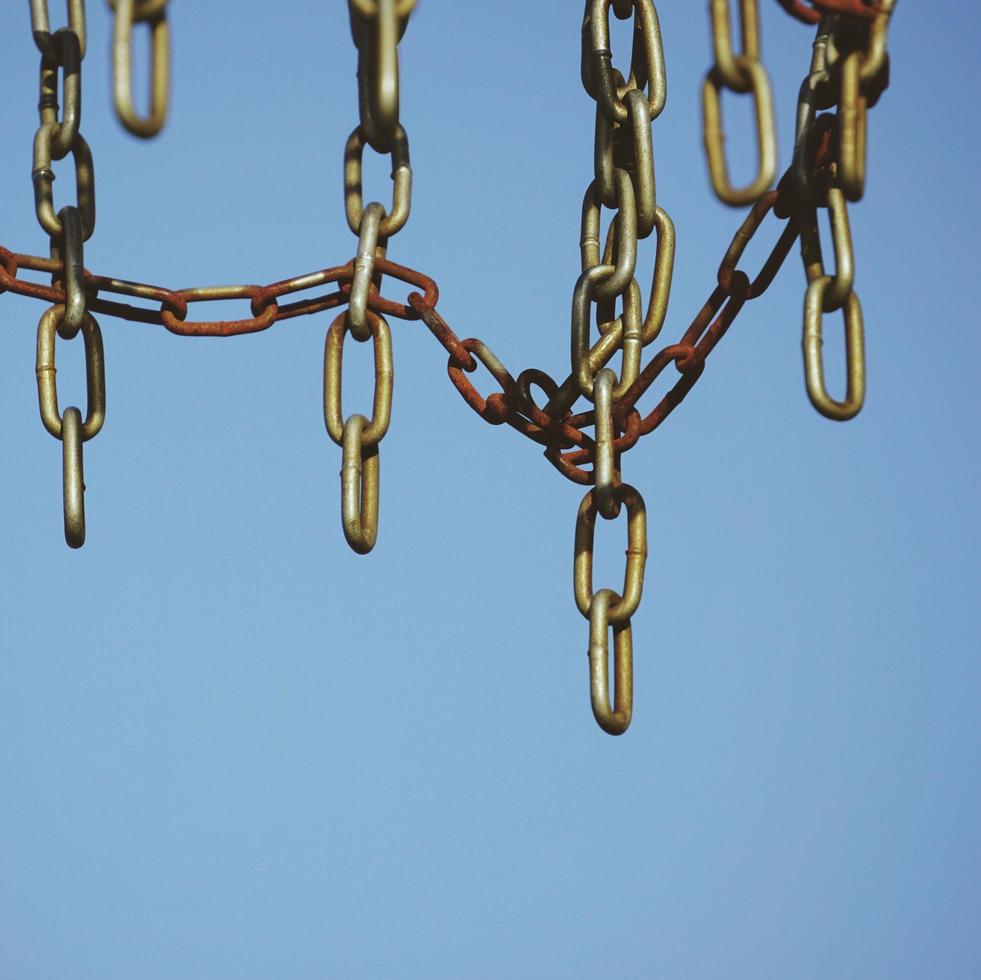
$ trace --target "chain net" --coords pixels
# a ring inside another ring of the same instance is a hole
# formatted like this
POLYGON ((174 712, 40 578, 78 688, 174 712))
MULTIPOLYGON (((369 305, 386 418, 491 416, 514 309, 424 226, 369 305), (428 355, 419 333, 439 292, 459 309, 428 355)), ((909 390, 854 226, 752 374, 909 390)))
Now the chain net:
MULTIPOLYGON (((388 259, 389 242, 410 218, 412 183, 408 137, 399 120, 399 45, 417 0, 348 0, 351 36, 357 51, 358 123, 344 146, 344 196, 347 224, 358 240, 352 260, 266 285, 174 289, 95 274, 84 267, 84 246, 96 226, 93 155, 81 132, 81 70, 86 51, 85 0, 66 0, 67 25, 52 32, 47 0, 29 0, 33 35, 40 57, 39 125, 34 138, 32 174, 37 221, 50 240, 48 258, 0 249, 0 288, 49 303, 38 324, 36 373, 43 426, 62 443, 65 538, 74 549, 85 541, 83 444, 98 434, 105 420, 106 382, 102 336, 95 314, 160 325, 176 335, 228 337, 267 329, 285 319, 337 309, 325 342, 323 404, 326 431, 341 450, 341 518, 346 541, 359 554, 371 551, 378 533, 380 448, 390 422, 394 371, 389 318, 422 321, 447 353, 447 376, 468 405, 490 425, 507 425, 544 448, 544 457, 567 479, 587 487, 575 520, 574 597, 588 624, 591 704, 598 725, 613 735, 626 731, 632 715, 632 618, 641 601, 647 552, 646 510, 642 494, 622 479, 624 455, 665 421, 699 381, 710 355, 747 304, 764 293, 798 240, 806 280, 802 340, 806 392, 818 413, 837 421, 859 413, 865 393, 863 318, 857 293, 848 205, 863 198, 866 176, 867 115, 889 83, 887 36, 894 0, 775 0, 791 16, 815 29, 810 66, 800 88, 793 159, 778 181, 772 88, 761 58, 758 0, 709 0, 713 60, 702 84, 704 146, 711 186, 722 203, 750 208, 720 260, 716 281, 682 337, 644 355, 660 337, 668 306, 675 259, 675 226, 656 198, 653 128, 666 103, 666 78, 660 26, 654 0, 586 0, 582 28, 581 74, 584 91, 595 103, 594 173, 581 204, 581 270, 572 291, 570 372, 562 381, 534 367, 513 375, 480 338, 460 339, 438 310, 439 291, 433 278, 388 259), (726 91, 752 99, 757 172, 745 187, 731 183, 720 104, 726 91), (627 509, 626 564, 622 587, 594 589, 592 566, 597 516, 610 521, 627 509), (374 371, 371 417, 342 412, 343 353, 348 338, 373 345, 374 371), (82 335, 87 383, 86 409, 59 406, 55 363, 56 343, 82 335), (839 400, 826 388, 822 352, 823 316, 839 311, 845 324, 846 391, 839 400), (391 204, 363 201, 362 168, 366 149, 392 159, 391 204), (229 299, 247 302, 248 315, 236 320, 191 320, 191 305, 229 299), (739 268, 743 252, 762 227, 776 224, 768 257, 754 277, 739 268), (56 208, 53 195, 54 164, 71 157, 75 201, 56 208), (653 235, 657 243, 647 296, 638 280, 638 242, 653 235), (635 406, 671 365, 677 373, 673 385, 645 415, 635 406), (633 24, 630 54, 611 51, 610 15, 633 24), (403 304, 381 295, 385 276, 414 287, 403 304), (834 260, 825 267, 818 212, 827 212, 834 260), (499 389, 483 396, 471 379, 481 366, 499 389), (604 208, 611 213, 606 236, 600 236, 604 208), (619 353, 619 372, 608 366, 619 353)), ((118 118, 131 133, 146 138, 158 133, 166 117, 169 80, 167 0, 107 0, 114 13, 113 94, 118 118), (146 116, 136 113, 132 95, 132 37, 139 24, 149 31, 150 100, 146 116)))

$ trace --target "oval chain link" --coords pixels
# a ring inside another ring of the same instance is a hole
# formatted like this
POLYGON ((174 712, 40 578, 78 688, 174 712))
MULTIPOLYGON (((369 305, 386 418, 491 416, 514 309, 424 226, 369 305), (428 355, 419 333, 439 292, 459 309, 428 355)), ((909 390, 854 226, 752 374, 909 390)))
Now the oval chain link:
POLYGON ((113 41, 113 90, 116 113, 123 126, 133 135, 146 139, 157 135, 165 123, 168 105, 170 82, 170 39, 167 15, 167 0, 107 0, 115 15, 113 41), (146 115, 140 115, 134 107, 132 55, 134 29, 138 23, 145 23, 150 33, 150 84, 149 107, 146 115))

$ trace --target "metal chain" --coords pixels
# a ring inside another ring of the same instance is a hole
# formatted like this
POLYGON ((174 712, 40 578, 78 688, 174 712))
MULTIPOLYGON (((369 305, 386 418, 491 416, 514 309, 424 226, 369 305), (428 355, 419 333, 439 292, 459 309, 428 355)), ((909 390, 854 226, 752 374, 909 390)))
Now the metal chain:
POLYGON ((757 0, 739 0, 742 52, 736 53, 733 49, 730 21, 730 0, 709 0, 715 60, 703 82, 702 95, 705 148, 711 182, 718 199, 731 206, 743 206, 755 202, 772 184, 776 174, 776 144, 774 115, 769 77, 760 60, 760 36, 757 0), (755 109, 758 164, 756 178, 744 188, 735 188, 730 181, 725 155, 721 108, 721 94, 724 89, 741 94, 752 94, 755 109))
MULTIPOLYGON (((594 175, 583 197, 580 237, 581 271, 573 291, 570 372, 561 382, 536 367, 513 376, 483 340, 458 337, 437 309, 439 290, 431 277, 387 259, 387 245, 409 218, 412 179, 407 136, 399 120, 398 47, 416 0, 348 0, 351 30, 358 52, 359 123, 345 145, 344 194, 347 222, 359 241, 352 261, 268 284, 173 289, 94 274, 84 268, 83 244, 96 224, 92 156, 79 130, 85 26, 83 0, 67 0, 68 26, 51 33, 46 0, 30 0, 34 38, 41 55, 40 125, 35 137, 34 182, 37 219, 51 239, 50 259, 0 249, 0 288, 51 303, 38 325, 37 376, 42 422, 63 444, 66 539, 75 548, 84 541, 82 443, 99 432, 105 415, 104 354, 95 312, 162 326, 180 336, 233 336, 267 329, 282 320, 339 308, 325 340, 323 408, 327 433, 341 448, 342 529, 355 552, 371 551, 378 530, 379 446, 390 424, 394 374, 389 317, 422 321, 448 353, 447 374, 466 402, 489 424, 510 426, 544 448, 544 457, 572 482, 588 487, 576 518, 573 575, 575 604, 589 623, 590 696, 594 715, 604 731, 625 732, 632 716, 632 617, 640 606, 647 553, 646 507, 640 492, 622 481, 622 455, 662 424, 702 377, 708 358, 747 303, 764 294, 799 236, 806 281, 803 346, 807 394, 818 411, 832 419, 850 419, 863 405, 865 381, 862 311, 855 289, 855 260, 847 206, 865 193, 867 112, 889 84, 887 36, 894 0, 776 0, 799 21, 817 25, 811 67, 799 94, 793 162, 773 190, 776 152, 769 79, 761 64, 757 0, 739 0, 741 49, 734 50, 728 0, 709 0, 715 61, 703 83, 705 142, 712 185, 723 202, 753 204, 722 257, 708 297, 678 341, 661 347, 642 367, 643 349, 657 340, 666 319, 675 257, 674 223, 657 202, 652 124, 665 106, 666 84, 660 27, 654 0, 585 0, 580 68, 584 89, 595 100, 594 175), (731 186, 724 154, 719 102, 723 90, 752 95, 756 106, 758 174, 745 189, 731 186), (625 507, 627 515, 626 567, 621 591, 593 587, 592 572, 596 519, 613 520, 625 507), (371 416, 343 413, 343 347, 349 333, 358 344, 372 340, 375 379, 371 416), (55 341, 83 333, 88 395, 85 419, 74 406, 60 413, 55 378, 55 341), (845 321, 846 395, 838 401, 826 389, 821 351, 823 314, 840 310, 845 321), (364 203, 361 165, 366 146, 392 158, 392 204, 364 203), (753 278, 737 266, 770 215, 783 222, 766 259, 753 278), (193 303, 232 299, 248 300, 251 315, 237 320, 193 321, 187 317, 193 303), (76 203, 54 210, 52 163, 71 155, 75 166, 76 203), (634 25, 629 67, 617 68, 610 45, 610 12, 634 25), (654 234, 657 243, 646 307, 636 276, 638 242, 654 234), (637 406, 671 364, 679 376, 645 413, 637 406), (404 304, 381 295, 384 275, 415 287, 404 304), (482 365, 501 389, 483 396, 470 378, 482 365), (825 265, 819 216, 827 211, 834 266, 825 265), (50 286, 23 276, 27 271, 51 276, 50 286), (613 212, 605 237, 601 234, 603 208, 613 212), (610 629, 615 686, 610 685, 610 629), (620 352, 618 372, 608 366, 620 352), (59 82, 65 106, 59 117, 59 82)), ((164 0, 110 0, 117 12, 117 43, 136 21, 152 25, 154 52, 151 116, 136 122, 145 129, 164 115, 166 80, 164 0)), ((129 90, 128 52, 116 86, 129 90)))
POLYGON ((868 106, 875 103, 888 82, 887 30, 895 0, 879 0, 873 19, 848 19, 830 12, 820 20, 813 48, 811 70, 802 85, 798 105, 794 162, 792 168, 803 264, 808 284, 804 304, 803 352, 806 389, 813 406, 827 418, 843 422, 860 412, 865 396, 864 325, 860 301, 854 289, 855 265, 847 202, 861 200, 865 186, 868 106), (836 401, 826 389, 822 351, 823 314, 841 310, 845 324, 846 390, 844 398, 836 401), (834 275, 825 272, 817 211, 828 211, 835 259, 834 275), (833 108, 836 113, 819 115, 819 111, 833 108), (815 166, 815 152, 823 154, 819 164, 815 166))
POLYGON ((115 12, 113 40, 113 88, 114 104, 118 118, 129 132, 141 138, 151 138, 159 133, 166 119, 169 91, 170 38, 167 17, 167 0, 108 0, 109 7, 115 12), (148 113, 143 117, 134 109, 132 67, 132 42, 135 25, 145 23, 150 34, 150 92, 148 113))
POLYGON ((358 53, 359 123, 346 142, 344 160, 344 192, 347 223, 358 239, 346 312, 338 316, 328 332, 325 349, 324 408, 328 435, 342 447, 342 525, 346 540, 355 552, 368 553, 374 546, 377 534, 380 466, 379 444, 389 426, 394 375, 389 325, 375 312, 369 310, 371 296, 380 291, 388 242, 405 225, 411 209, 411 173, 408 138, 399 120, 398 47, 416 0, 348 0, 351 31, 358 53), (375 354, 375 407, 371 422, 358 413, 344 418, 341 407, 341 360, 344 338, 348 331, 359 344, 373 338, 375 354), (393 189, 390 209, 375 201, 365 207, 362 174, 365 146, 391 157, 393 189))
POLYGON ((71 548, 81 547, 85 539, 83 459, 82 443, 94 437, 103 425, 106 403, 103 344, 99 326, 88 310, 84 279, 84 242, 92 235, 96 221, 94 175, 91 151, 81 133, 81 66, 85 53, 86 30, 83 0, 67 0, 67 26, 51 32, 47 0, 30 0, 33 37, 41 56, 40 70, 39 125, 34 138, 33 175, 36 219, 49 236, 52 284, 62 295, 40 318, 37 335, 36 373, 40 414, 45 428, 63 443, 63 497, 65 538, 71 548), (69 341, 81 331, 83 335, 88 389, 86 418, 83 424, 79 410, 73 406, 60 413, 56 381, 55 352, 56 334, 69 341), (76 203, 65 205, 56 212, 53 197, 54 163, 70 155, 75 168, 76 203), (59 117, 59 78, 65 106, 59 117))

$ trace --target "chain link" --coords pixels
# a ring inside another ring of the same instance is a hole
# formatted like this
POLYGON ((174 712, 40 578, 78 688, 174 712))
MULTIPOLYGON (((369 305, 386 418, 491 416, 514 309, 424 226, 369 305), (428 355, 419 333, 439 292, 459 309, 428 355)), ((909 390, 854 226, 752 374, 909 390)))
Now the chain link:
POLYGON ((60 296, 42 316, 38 325, 36 370, 40 415, 45 428, 63 443, 63 500, 66 543, 76 549, 85 542, 83 459, 82 443, 97 435, 105 418, 105 374, 103 344, 99 326, 89 311, 84 282, 84 242, 92 236, 96 220, 94 169, 91 151, 80 130, 82 111, 82 64, 86 48, 86 24, 83 0, 68 0, 66 7, 68 25, 51 33, 47 0, 30 0, 33 39, 41 55, 39 78, 39 125, 34 137, 32 178, 37 220, 49 237, 51 282, 60 296), (87 414, 84 423, 77 408, 71 407, 60 413, 55 375, 55 336, 73 340, 81 331, 84 343, 88 394, 87 414), (76 201, 55 211, 53 192, 54 164, 70 155, 74 166, 76 201), (59 78, 64 103, 59 116, 59 78))
MULTIPOLYGON (((734 45, 730 0, 708 0, 715 59, 702 84, 705 146, 712 186, 725 204, 752 204, 724 253, 708 296, 678 341, 663 346, 643 365, 643 351, 659 337, 666 319, 675 259, 675 228, 658 201, 652 123, 666 106, 666 80, 660 27, 654 0, 585 0, 581 48, 581 83, 596 105, 592 176, 582 201, 579 268, 570 317, 570 373, 561 381, 534 367, 513 375, 483 340, 459 337, 437 309, 440 294, 433 278, 387 259, 388 244, 410 217, 412 183, 408 138, 400 121, 398 49, 416 0, 347 0, 351 31, 358 54, 358 122, 344 148, 344 205, 348 225, 358 239, 354 259, 266 285, 205 286, 178 290, 90 273, 84 266, 84 244, 95 228, 93 157, 81 133, 81 66, 87 44, 83 1, 66 0, 67 26, 51 33, 47 0, 30 0, 32 31, 41 58, 38 130, 34 142, 33 179, 37 220, 50 239, 50 258, 21 254, 0 247, 0 288, 48 302, 38 327, 36 372, 40 413, 45 429, 62 441, 65 536, 75 548, 85 541, 83 443, 97 434, 105 418, 105 368, 101 333, 93 312, 161 326, 180 336, 231 336, 265 330, 282 320, 337 309, 324 348, 323 411, 327 435, 341 447, 341 524, 354 551, 370 552, 378 536, 380 443, 390 426, 394 376, 391 332, 386 317, 422 321, 446 351, 448 376, 468 405, 489 424, 511 427, 542 447, 545 458, 572 482, 587 487, 576 518, 573 581, 574 602, 589 624, 590 701, 598 724, 613 735, 630 725, 633 705, 633 617, 640 607, 648 548, 646 506, 640 493, 622 480, 623 455, 666 420, 703 375, 709 357, 745 306, 767 291, 798 237, 806 280, 802 342, 806 392, 819 413, 839 421, 857 414, 865 393, 864 325, 855 285, 855 259, 848 207, 863 196, 866 182, 867 116, 889 82, 888 27, 896 0, 777 0, 794 18, 816 26, 810 69, 799 92, 793 161, 774 189, 776 142, 769 78, 761 63, 758 0, 739 0, 739 46, 734 45), (754 98, 758 173, 745 188, 732 185, 724 152, 720 102, 724 90, 754 98), (596 517, 612 521, 626 508, 628 541, 622 591, 592 587, 596 517), (343 413, 343 349, 349 333, 356 343, 372 342, 375 366, 371 416, 343 413), (88 390, 85 418, 77 407, 59 408, 55 361, 56 338, 69 339, 82 333, 88 390), (846 391, 840 400, 827 390, 822 352, 824 315, 840 311, 844 323, 846 391), (365 146, 392 160, 392 205, 365 201, 362 176, 365 146), (234 320, 189 321, 191 306, 218 300, 248 301, 250 315, 234 320), (739 267, 749 243, 775 220, 782 223, 755 278, 739 267), (610 41, 610 14, 633 24, 629 71, 615 67, 610 41), (55 209, 53 164, 70 156, 75 169, 75 201, 55 209), (656 244, 647 309, 638 276, 638 243, 655 234, 656 244), (413 287, 404 303, 381 294, 385 275, 413 287), (678 374, 646 409, 637 407, 672 364, 678 374), (826 210, 834 265, 825 265, 821 212, 826 210), (472 379, 481 366, 499 388, 483 395, 472 379), (612 628, 613 688, 611 696, 609 632, 612 628), (50 286, 23 274, 50 275, 50 286), (603 236, 604 208, 612 213, 603 236)), ((153 135, 165 116, 168 81, 166 0, 108 0, 116 13, 114 56, 116 105, 124 124, 138 135, 153 135), (150 111, 145 118, 134 113, 131 89, 131 33, 137 23, 149 25, 152 51, 150 111)))
POLYGON ((729 0, 710 0, 711 19, 715 60, 704 80, 702 90, 705 147, 712 186, 718 198, 730 206, 743 206, 754 202, 772 185, 776 172, 776 142, 774 117, 769 77, 760 60, 759 22, 757 0, 740 0, 742 52, 733 52, 729 0), (735 188, 730 179, 725 154, 721 107, 721 94, 724 89, 740 94, 751 94, 754 102, 758 164, 755 178, 744 188, 735 188))
POLYGON ((114 104, 118 118, 129 132, 141 138, 151 138, 159 133, 165 122, 168 104, 169 88, 170 41, 167 14, 167 0, 107 0, 115 14, 113 44, 113 88, 114 104), (150 36, 150 85, 149 108, 146 116, 142 116, 134 109, 132 58, 133 35, 135 24, 146 23, 150 36))

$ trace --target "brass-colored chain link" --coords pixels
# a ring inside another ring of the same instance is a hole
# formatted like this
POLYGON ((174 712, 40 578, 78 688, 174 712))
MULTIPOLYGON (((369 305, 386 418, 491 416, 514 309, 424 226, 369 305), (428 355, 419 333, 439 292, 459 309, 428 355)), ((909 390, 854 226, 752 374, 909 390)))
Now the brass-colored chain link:
POLYGON ((773 183, 776 172, 776 141, 771 89, 768 75, 760 60, 759 14, 756 0, 739 0, 742 49, 738 54, 733 49, 730 19, 730 0, 710 0, 710 8, 715 62, 705 77, 702 89, 705 147, 711 181, 718 199, 732 206, 743 206, 755 202, 773 183), (756 127, 757 171, 755 178, 746 187, 738 188, 731 183, 725 155, 721 107, 721 94, 724 89, 740 94, 751 94, 754 102, 756 127))
POLYGON ((114 104, 118 118, 129 132, 141 138, 151 138, 159 133, 166 119, 170 84, 170 42, 167 9, 168 0, 107 0, 115 15, 113 41, 113 88, 114 104), (136 24, 146 24, 150 35, 150 83, 149 106, 147 115, 140 115, 134 107, 132 57, 133 35, 136 24))
MULTIPOLYGON (((591 706, 599 725, 614 735, 627 730, 633 711, 633 618, 641 601, 648 545, 645 501, 622 479, 622 455, 661 425, 700 380, 710 355, 745 306, 766 291, 799 236, 806 281, 803 342, 806 391, 817 410, 832 419, 845 420, 860 411, 865 393, 864 325, 855 284, 855 257, 847 207, 865 192, 868 112, 889 83, 888 28, 896 0, 777 0, 795 18, 817 27, 810 70, 799 93, 793 162, 774 189, 776 149, 769 80, 761 62, 757 0, 740 0, 740 49, 733 47, 729 0, 708 0, 715 61, 703 83, 705 142, 712 185, 724 203, 753 205, 726 249, 708 297, 678 341, 664 346, 643 365, 643 349, 658 339, 666 318, 675 258, 675 226, 657 200, 652 123, 665 107, 666 83, 660 26, 654 0, 585 0, 581 55, 582 85, 596 103, 592 178, 583 197, 580 231, 581 269, 573 291, 569 374, 560 382, 535 367, 514 376, 482 339, 458 337, 437 309, 439 291, 432 278, 387 259, 388 242, 409 219, 412 183, 408 139, 399 119, 398 47, 416 0, 347 0, 352 34, 357 48, 359 124, 344 145, 344 199, 347 222, 358 242, 351 261, 265 285, 209 286, 178 290, 94 274, 84 268, 84 244, 95 227, 94 174, 90 149, 81 134, 81 63, 87 46, 83 0, 66 0, 68 26, 51 33, 46 0, 31 0, 32 30, 41 55, 39 125, 34 142, 33 181, 38 222, 50 238, 50 258, 0 250, 0 288, 50 303, 39 324, 36 367, 40 413, 46 430, 62 441, 65 535, 74 548, 85 540, 82 443, 97 435, 106 415, 104 352, 95 312, 162 326, 180 336, 231 336, 265 330, 285 319, 339 309, 324 340, 323 413, 328 436, 341 447, 341 513, 344 535, 355 552, 368 553, 377 541, 381 442, 390 425, 394 374, 389 317, 422 321, 447 352, 447 375, 468 404, 487 422, 513 428, 544 448, 544 457, 572 482, 588 487, 576 519, 572 593, 587 622, 591 706), (720 102, 724 90, 752 95, 756 108, 757 175, 746 188, 731 185, 723 149, 720 102), (596 518, 615 519, 627 508, 626 566, 621 592, 592 586, 596 518), (372 415, 343 415, 343 347, 349 333, 358 344, 371 340, 375 359, 372 415), (85 418, 75 406, 59 410, 54 344, 80 334, 84 341, 88 397, 85 418), (822 355, 823 316, 840 310, 845 326, 846 392, 840 401, 827 392, 822 355), (365 147, 392 157, 392 204, 365 203, 362 175, 365 147), (771 215, 783 224, 755 278, 738 268, 742 255, 771 215), (251 315, 237 320, 189 321, 190 305, 230 299, 249 301, 251 315), (610 45, 610 14, 634 24, 630 66, 616 67, 610 45), (76 202, 55 208, 53 164, 71 155, 74 167, 76 202), (637 277, 638 241, 657 236, 650 291, 646 304, 637 277), (636 406, 671 364, 679 376, 646 413, 636 406), (414 286, 405 303, 386 298, 381 291, 384 275, 414 286), (470 378, 481 365, 501 390, 482 395, 470 378), (821 212, 827 211, 833 265, 825 264, 821 212), (25 271, 51 276, 50 286, 24 277, 25 271), (613 691, 610 679, 610 628, 613 632, 613 691), (613 212, 603 237, 604 208, 613 212), (609 366, 619 352, 619 371, 609 366)), ((166 103, 166 0, 109 0, 116 12, 116 92, 122 118, 146 136, 162 121, 166 103), (132 110, 128 45, 133 22, 151 25, 153 50, 151 114, 138 118, 132 110)))

